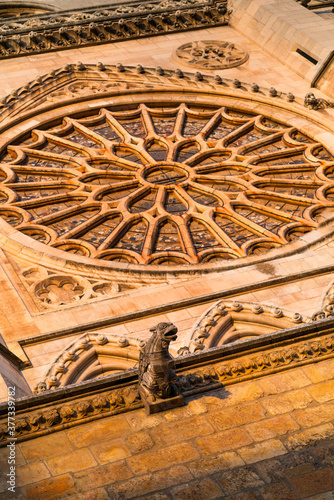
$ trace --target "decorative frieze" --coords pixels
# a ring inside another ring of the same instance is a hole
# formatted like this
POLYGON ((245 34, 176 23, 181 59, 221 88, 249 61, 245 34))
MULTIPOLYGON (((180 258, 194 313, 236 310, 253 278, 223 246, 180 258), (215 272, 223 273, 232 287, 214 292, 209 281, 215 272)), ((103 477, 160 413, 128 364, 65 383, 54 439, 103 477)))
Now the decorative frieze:
POLYGON ((196 29, 227 24, 228 17, 226 1, 205 0, 200 2, 193 0, 184 0, 178 1, 169 0, 161 2, 152 2, 137 6, 118 6, 96 11, 91 9, 84 11, 62 14, 56 14, 39 16, 32 19, 12 23, 8 22, 0 26, 0 59, 9 58, 91 45, 101 44, 162 34, 196 29))
MULTIPOLYGON (((314 339, 292 343, 272 349, 268 345, 260 352, 256 352, 251 348, 248 354, 239 356, 224 354, 225 360, 217 362, 217 358, 221 359, 222 354, 215 350, 216 358, 206 362, 201 353, 193 358, 191 364, 206 363, 199 368, 189 369, 177 367, 178 376, 176 381, 176 385, 180 393, 185 397, 215 389, 221 387, 279 372, 330 358, 334 356, 334 334, 314 339)), ((136 384, 132 383, 129 387, 102 392, 92 397, 84 397, 61 404, 57 404, 42 411, 31 409, 17 413, 16 428, 16 437, 21 441, 56 431, 89 421, 143 407, 136 384)), ((5 446, 11 436, 5 423, 0 423, 0 447, 5 446)), ((51 392, 44 392, 40 397, 47 397, 51 392)))

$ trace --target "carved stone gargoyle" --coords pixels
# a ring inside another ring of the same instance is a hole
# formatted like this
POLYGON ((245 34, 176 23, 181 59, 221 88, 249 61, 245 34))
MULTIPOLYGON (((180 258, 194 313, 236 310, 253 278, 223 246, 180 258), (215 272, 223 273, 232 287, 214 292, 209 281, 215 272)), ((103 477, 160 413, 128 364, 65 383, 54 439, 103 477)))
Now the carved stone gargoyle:
POLYGON ((148 415, 154 413, 164 410, 184 405, 184 401, 183 396, 179 394, 178 390, 175 384, 177 377, 174 370, 175 366, 175 362, 169 352, 169 343, 177 339, 177 328, 171 323, 160 323, 149 330, 154 333, 140 353, 139 364, 139 391, 148 415))

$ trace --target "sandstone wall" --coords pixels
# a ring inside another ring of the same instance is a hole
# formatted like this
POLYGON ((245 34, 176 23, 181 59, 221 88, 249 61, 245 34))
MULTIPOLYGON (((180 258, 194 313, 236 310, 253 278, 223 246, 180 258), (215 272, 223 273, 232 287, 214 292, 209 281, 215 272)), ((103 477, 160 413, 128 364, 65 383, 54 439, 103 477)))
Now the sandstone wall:
MULTIPOLYGON (((227 387, 216 391, 193 396, 184 407, 148 416, 141 409, 97 420, 48 435, 23 442, 17 446, 17 498, 32 499, 120 499, 143 498, 153 500, 184 500, 226 498, 236 500, 288 500, 310 498, 316 500, 330 499, 334 488, 334 450, 329 440, 333 434, 334 402, 334 360, 327 360, 319 363, 227 387)), ((5 471, 8 451, 5 447, 1 452, 1 469, 5 471)), ((9 499, 4 478, 1 485, 0 499, 9 499)))
MULTIPOLYGON (((333 48, 334 35, 331 22, 318 16, 314 12, 309 11, 293 0, 254 0, 250 2, 246 0, 231 0, 230 5, 233 11, 230 24, 275 57, 278 61, 282 62, 307 81, 312 82, 321 72, 322 68, 326 67, 333 48)), ((323 74, 318 80, 317 87, 331 95, 334 88, 328 84, 328 73, 325 79, 323 74)))

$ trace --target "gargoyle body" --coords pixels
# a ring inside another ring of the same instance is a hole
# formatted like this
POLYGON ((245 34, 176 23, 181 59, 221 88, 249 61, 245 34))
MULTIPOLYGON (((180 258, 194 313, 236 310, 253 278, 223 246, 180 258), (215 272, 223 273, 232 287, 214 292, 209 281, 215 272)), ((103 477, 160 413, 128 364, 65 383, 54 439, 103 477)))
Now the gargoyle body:
POLYGON ((176 382, 175 363, 172 357, 169 353, 169 346, 170 342, 176 340, 177 336, 177 328, 171 323, 160 323, 149 330, 154 333, 140 353, 139 364, 139 389, 142 394, 149 402, 153 402, 159 399, 164 399, 175 396, 177 392, 174 382, 176 382))

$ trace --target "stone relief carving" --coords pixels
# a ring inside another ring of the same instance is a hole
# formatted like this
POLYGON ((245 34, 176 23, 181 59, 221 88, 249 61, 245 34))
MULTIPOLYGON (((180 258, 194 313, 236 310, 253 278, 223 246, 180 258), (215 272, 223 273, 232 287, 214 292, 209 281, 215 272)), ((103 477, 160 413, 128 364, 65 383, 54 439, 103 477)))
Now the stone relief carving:
POLYGON ((310 92, 305 95, 304 104, 304 106, 309 108, 310 109, 317 110, 326 108, 330 108, 334 107, 334 102, 322 98, 316 97, 314 93, 310 92))
POLYGON ((139 391, 146 409, 148 413, 153 413, 178 406, 182 406, 184 403, 183 398, 179 393, 175 384, 177 377, 174 370, 175 366, 175 362, 169 353, 169 343, 177 339, 177 328, 171 323, 160 323, 149 330, 154 333, 140 352, 139 365, 139 391))
POLYGON ((92 279, 88 279, 83 277, 70 275, 64 273, 58 274, 49 269, 37 265, 21 269, 20 274, 23 282, 29 292, 30 297, 34 299, 35 303, 42 309, 53 309, 75 304, 82 304, 92 300, 97 300, 105 296, 114 296, 121 292, 125 287, 111 281, 92 279))
POLYGON ((184 44, 178 47, 174 52, 173 56, 176 60, 184 65, 196 68, 210 70, 220 70, 235 67, 244 64, 249 58, 248 53, 234 44, 227 41, 211 40, 206 40, 202 41, 196 41, 184 44))
POLYGON ((83 278, 60 274, 61 275, 52 275, 45 279, 36 283, 33 287, 33 291, 35 295, 42 303, 44 307, 55 307, 77 303, 84 303, 91 299, 104 295, 116 295, 119 291, 119 286, 115 283, 110 282, 96 281, 92 283, 87 279, 83 278))
POLYGON ((81 46, 105 43, 145 37, 149 34, 161 34, 209 26, 215 26, 227 24, 228 15, 225 1, 205 0, 199 3, 192 0, 183 0, 181 1, 155 2, 138 6, 130 7, 120 6, 97 11, 90 9, 77 13, 42 15, 32 19, 5 23, 0 26, 0 59, 22 56, 32 53, 39 53, 81 46))
POLYGON ((291 92, 285 93, 259 86, 255 83, 251 84, 230 79, 223 78, 218 75, 213 76, 203 75, 199 72, 195 73, 183 73, 180 69, 172 70, 167 70, 160 67, 150 68, 124 66, 120 63, 115 66, 111 65, 105 66, 101 63, 94 65, 85 65, 78 64, 68 64, 35 79, 0 99, 0 110, 3 122, 13 114, 34 108, 44 109, 50 105, 50 101, 69 100, 77 97, 77 92, 88 95, 96 93, 96 87, 99 87, 99 94, 111 91, 111 83, 121 88, 125 85, 129 88, 149 88, 153 86, 174 87, 193 87, 201 89, 217 89, 228 88, 239 89, 243 92, 254 93, 273 98, 303 104, 303 100, 296 98, 291 92), (106 85, 106 76, 109 80, 106 85), (86 83, 82 83, 86 77, 86 83))

